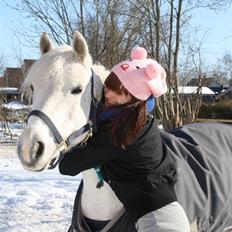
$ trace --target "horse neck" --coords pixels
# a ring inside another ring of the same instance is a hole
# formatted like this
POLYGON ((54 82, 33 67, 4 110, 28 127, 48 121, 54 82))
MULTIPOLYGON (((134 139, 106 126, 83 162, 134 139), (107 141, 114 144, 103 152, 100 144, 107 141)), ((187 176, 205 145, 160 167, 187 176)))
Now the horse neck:
MULTIPOLYGON (((83 188, 81 200, 82 213, 87 217, 96 220, 110 220, 114 218, 123 206, 109 185, 105 181, 103 187, 99 188, 96 187, 99 180, 96 173, 94 169, 90 169, 83 172, 83 188)), ((101 100, 102 90, 103 84, 105 80, 109 73, 103 66, 99 65, 93 65, 92 68, 98 77, 94 80, 95 88, 94 86, 95 94, 95 98, 99 101, 101 100)))
POLYGON ((96 220, 110 220, 114 218, 123 206, 114 193, 109 185, 105 182, 104 183, 103 187, 99 188, 95 188, 99 180, 94 169, 90 169, 88 170, 83 172, 83 188, 81 200, 82 213, 87 217, 96 220))

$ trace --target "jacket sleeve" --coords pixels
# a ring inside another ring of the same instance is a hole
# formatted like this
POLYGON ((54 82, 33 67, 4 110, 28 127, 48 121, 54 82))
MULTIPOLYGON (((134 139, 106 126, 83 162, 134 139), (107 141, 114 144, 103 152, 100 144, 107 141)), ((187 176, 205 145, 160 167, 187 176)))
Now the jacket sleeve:
POLYGON ((121 149, 115 146, 109 142, 109 138, 108 136, 104 136, 102 137, 101 133, 96 133, 89 141, 87 145, 83 148, 75 148, 75 147, 69 151, 65 153, 64 158, 60 161, 59 166, 59 170, 61 174, 74 176, 85 170, 93 168, 101 165, 107 162, 117 158, 123 151, 123 149, 121 149))

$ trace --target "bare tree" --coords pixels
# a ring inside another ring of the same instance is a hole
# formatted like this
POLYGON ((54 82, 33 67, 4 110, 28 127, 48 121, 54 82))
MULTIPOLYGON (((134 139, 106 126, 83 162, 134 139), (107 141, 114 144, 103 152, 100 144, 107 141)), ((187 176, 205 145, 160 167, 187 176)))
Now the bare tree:
POLYGON ((1 76, 4 70, 4 65, 5 67, 4 63, 4 59, 3 55, 0 55, 0 76, 1 76))
POLYGON ((17 33, 23 33, 28 40, 33 41, 31 37, 34 35, 38 36, 40 34, 44 31, 48 32, 53 41, 59 44, 65 43, 70 44, 71 39, 74 31, 77 30, 81 31, 88 43, 92 55, 95 60, 99 61, 107 67, 111 67, 121 59, 127 57, 129 50, 138 42, 141 37, 141 33, 140 21, 137 16, 137 10, 128 3, 122 0, 117 1, 115 0, 79 0, 81 1, 73 0, 66 1, 64 0, 53 0, 49 1, 43 0, 23 0, 14 8, 19 11, 20 11, 31 20, 31 25, 30 30, 21 30, 17 33))
POLYGON ((212 2, 203 1, 175 0, 166 1, 160 0, 138 0, 134 1, 130 0, 130 3, 138 7, 140 14, 144 16, 141 21, 144 30, 143 35, 143 44, 148 50, 150 55, 163 65, 165 68, 167 73, 168 93, 160 98, 158 102, 158 114, 166 130, 169 129, 181 126, 185 123, 194 121, 197 116, 201 102, 201 93, 202 81, 205 76, 206 71, 203 64, 200 53, 203 41, 202 39, 198 44, 194 44, 189 38, 191 34, 188 28, 191 18, 191 12, 198 7, 211 7, 212 2), (196 94, 187 100, 183 96, 179 91, 180 81, 188 76, 193 72, 199 80, 196 94), (181 55, 186 54, 184 58, 179 56, 181 51, 181 55), (191 65, 189 70, 186 68, 191 65), (197 45, 197 48, 193 49, 197 45))
POLYGON ((226 86, 230 85, 230 81, 232 78, 232 55, 228 52, 229 53, 225 53, 221 59, 218 59, 217 64, 212 67, 210 71, 210 75, 216 79, 217 79, 218 82, 225 86, 226 86))
MULTIPOLYGON (((77 1, 73 0, 68 1, 62 0, 53 0, 49 1, 43 0, 22 0, 15 5, 17 6, 9 6, 12 8, 22 13, 31 23, 30 28, 20 28, 16 33, 24 35, 29 39, 25 40, 31 44, 33 38, 37 38, 39 33, 40 34, 45 31, 48 32, 53 39, 57 44, 70 43, 71 38, 75 28, 77 24, 80 25, 83 21, 83 11, 81 16, 78 7, 77 1)), ((80 3, 80 9, 84 9, 81 5, 82 1, 80 3)))
POLYGON ((214 10, 219 10, 228 8, 232 5, 232 1, 230 0, 210 0, 206 1, 202 0, 201 3, 202 1, 202 5, 214 10))
MULTIPOLYGON (((12 134, 8 124, 7 117, 7 113, 5 108, 4 107, 4 96, 1 90, 0 93, 0 122, 3 129, 3 132, 4 134, 9 133, 12 139, 12 134)), ((0 77, 3 72, 4 70, 4 58, 2 54, 0 57, 0 77)))
POLYGON ((4 135, 5 134, 9 134, 11 139, 13 136, 8 123, 7 115, 7 111, 5 107, 4 108, 4 103, 2 95, 1 97, 1 92, 0 95, 0 121, 2 125, 4 135))
MULTIPOLYGON (((67 1, 63 0, 21 0, 21 4, 15 7, 31 19, 33 32, 38 36, 42 31, 47 31, 57 44, 66 43, 70 43, 72 35, 75 30, 80 30, 85 37, 94 60, 100 62, 108 68, 110 68, 116 63, 129 57, 131 48, 137 45, 143 46, 147 49, 150 56, 155 59, 163 65, 167 72, 168 92, 165 96, 161 97, 158 103, 158 114, 163 123, 164 127, 168 129, 181 126, 187 121, 195 121, 200 102, 202 77, 206 74, 200 56, 200 44, 198 50, 190 49, 193 45, 189 38, 191 34, 188 29, 192 10, 198 7, 207 7, 212 8, 217 3, 219 8, 232 3, 231 0, 224 0, 220 1, 214 0, 209 0, 205 1, 201 0, 192 1, 188 0, 130 0, 126 1, 120 0, 71 0, 67 1), (190 75, 194 70, 195 75, 199 77, 199 81, 197 95, 197 99, 192 99, 191 103, 182 98, 179 92, 180 81, 190 75), (188 65, 192 66, 191 71, 187 70, 188 65)), ((26 34, 29 39, 32 31, 27 31, 26 34)))
POLYGON ((88 42, 89 47, 94 60, 98 61, 105 65, 107 68, 111 68, 114 64, 124 59, 128 58, 131 48, 138 44, 141 39, 141 31, 140 20, 138 20, 138 16, 136 8, 122 0, 117 1, 107 0, 96 0, 92 2, 95 12, 91 12, 87 15, 86 24, 86 38, 88 42))
POLYGON ((187 1, 181 0, 176 1, 174 0, 167 1, 157 0, 148 0, 144 1, 138 0, 132 4, 137 5, 143 15, 143 25, 149 33, 144 35, 146 39, 144 42, 149 51, 150 55, 165 66, 167 73, 167 78, 169 90, 167 94, 161 98, 161 99, 158 103, 158 112, 165 128, 168 129, 179 126, 183 124, 184 113, 183 105, 179 93, 179 62, 179 53, 181 40, 183 39, 183 34, 181 30, 186 22, 186 18, 185 15, 187 11, 184 12, 183 7, 183 3, 187 4, 187 1))
POLYGON ((227 79, 232 79, 232 55, 231 53, 227 53, 223 56, 222 60, 223 68, 226 72, 226 75, 227 79))

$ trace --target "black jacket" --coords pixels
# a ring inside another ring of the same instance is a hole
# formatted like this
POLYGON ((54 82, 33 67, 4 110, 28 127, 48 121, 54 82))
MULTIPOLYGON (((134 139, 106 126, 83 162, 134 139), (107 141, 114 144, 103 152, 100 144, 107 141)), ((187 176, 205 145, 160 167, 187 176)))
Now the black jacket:
POLYGON ((175 168, 168 155, 163 153, 162 144, 159 130, 154 118, 148 117, 147 123, 141 131, 133 143, 126 149, 119 148, 113 145, 111 141, 111 128, 110 124, 101 125, 96 135, 92 137, 84 148, 80 149, 75 148, 66 153, 59 165, 60 173, 66 175, 76 175, 83 171, 100 165, 104 180, 108 182, 112 189, 123 204, 132 220, 135 222, 144 215, 152 211, 160 208, 176 200, 176 196, 174 190, 174 184, 176 180, 176 173, 175 168))

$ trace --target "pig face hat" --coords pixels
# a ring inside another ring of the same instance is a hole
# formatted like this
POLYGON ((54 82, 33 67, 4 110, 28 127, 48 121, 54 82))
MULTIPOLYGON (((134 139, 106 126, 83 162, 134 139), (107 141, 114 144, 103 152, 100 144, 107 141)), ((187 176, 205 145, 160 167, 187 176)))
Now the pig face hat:
POLYGON ((147 100, 152 94, 156 98, 162 95, 167 91, 166 78, 166 73, 163 67, 156 61, 152 59, 147 59, 147 52, 144 48, 140 47, 135 47, 137 48, 132 49, 131 56, 131 60, 127 60, 120 63, 116 65, 112 68, 111 72, 115 73, 123 85, 132 95, 138 99, 143 100, 147 100))

